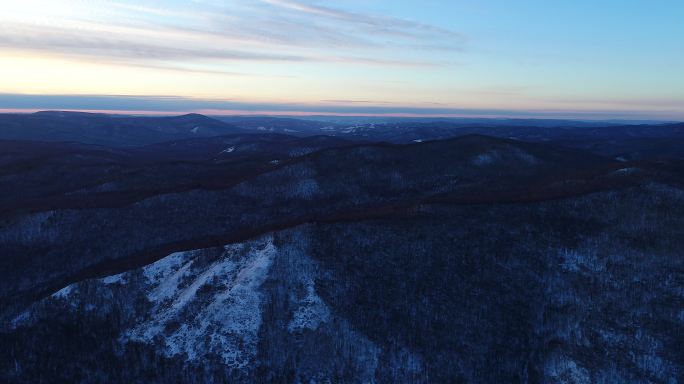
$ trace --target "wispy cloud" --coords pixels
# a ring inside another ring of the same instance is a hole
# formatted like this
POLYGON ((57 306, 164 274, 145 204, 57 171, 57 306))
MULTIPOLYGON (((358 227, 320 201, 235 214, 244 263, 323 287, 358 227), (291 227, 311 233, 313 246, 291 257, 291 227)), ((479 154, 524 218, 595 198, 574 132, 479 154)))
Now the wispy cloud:
MULTIPOLYGON (((78 57, 85 59, 108 60, 115 64, 130 64, 162 67, 171 69, 190 68, 193 64, 207 62, 229 64, 233 62, 309 62, 382 66, 426 66, 444 64, 425 60, 409 59, 411 51, 432 47, 438 50, 451 45, 455 50, 462 41, 462 36, 458 33, 425 24, 401 19, 355 12, 293 0, 236 0, 216 2, 205 0, 195 0, 192 5, 172 3, 165 7, 121 1, 91 2, 79 6, 89 6, 88 12, 68 12, 78 6, 66 0, 54 0, 51 5, 63 8, 59 15, 51 18, 49 13, 33 13, 29 7, 20 8, 4 16, 0 14, 0 52, 37 52, 44 55, 78 57), (387 47, 395 47, 389 52, 387 47)), ((214 72, 233 72, 221 69, 214 72)))
POLYGON ((394 35, 422 39, 429 36, 433 38, 438 37, 449 39, 453 43, 462 43, 464 36, 460 33, 426 24, 408 20, 391 17, 374 15, 348 11, 340 9, 311 4, 306 2, 294 0, 261 0, 262 2, 297 11, 303 13, 316 16, 321 16, 353 24, 361 24, 372 27, 374 31, 394 35))
POLYGON ((246 50, 239 50, 224 48, 177 46, 146 42, 131 36, 118 36, 105 33, 92 33, 86 34, 70 29, 49 27, 15 26, 11 29, 6 26, 2 29, 2 38, 0 38, 0 48, 8 49, 27 50, 74 55, 121 58, 171 61, 196 59, 242 60, 257 61, 304 61, 308 59, 304 56, 268 53, 246 50))

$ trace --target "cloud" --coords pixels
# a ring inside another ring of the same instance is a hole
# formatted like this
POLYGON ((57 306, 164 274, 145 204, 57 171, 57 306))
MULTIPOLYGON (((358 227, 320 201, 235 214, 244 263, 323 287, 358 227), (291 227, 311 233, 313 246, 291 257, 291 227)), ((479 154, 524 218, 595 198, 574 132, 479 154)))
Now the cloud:
POLYGON ((235 49, 214 47, 210 44, 189 46, 167 44, 153 39, 143 39, 134 35, 122 33, 113 34, 106 30, 102 31, 92 30, 86 34, 72 29, 47 26, 6 25, 0 27, 0 50, 41 52, 64 56, 88 58, 101 62, 108 58, 110 63, 153 68, 182 70, 221 74, 236 74, 235 72, 206 69, 202 70, 192 69, 181 64, 206 61, 299 62, 338 63, 373 65, 417 67, 424 66, 436 66, 440 64, 411 60, 329 55, 319 52, 299 54, 290 54, 264 51, 260 49, 235 49))
POLYGON ((311 62, 341 65, 350 64, 377 66, 426 66, 445 65, 413 53, 426 49, 452 49, 455 53, 463 41, 461 34, 425 24, 396 18, 355 12, 290 0, 236 0, 216 2, 204 0, 195 0, 190 7, 185 3, 171 3, 164 7, 123 1, 89 2, 78 5, 66 0, 54 0, 50 6, 66 10, 51 17, 29 7, 22 8, 23 15, 0 14, 0 53, 30 52, 53 56, 65 56, 101 62, 108 60, 113 64, 170 68, 189 68, 198 63, 265 62, 287 62, 292 63, 311 62), (75 7, 89 7, 78 15, 68 16, 75 7))
POLYGON ((372 27, 375 31, 395 35, 420 39, 429 35, 436 37, 448 38, 460 43, 463 41, 464 37, 462 34, 449 30, 418 22, 391 17, 365 14, 328 7, 316 5, 300 1, 292 0, 261 0, 262 2, 274 5, 312 15, 325 17, 335 19, 354 24, 364 24, 372 27))
POLYGON ((168 61, 190 59, 212 59, 235 60, 264 61, 303 61, 308 60, 305 56, 266 53, 254 51, 204 47, 174 46, 163 44, 137 41, 130 36, 113 36, 108 33, 99 33, 92 31, 87 34, 69 29, 49 27, 24 27, 16 26, 12 28, 3 27, 0 41, 0 48, 60 53, 71 55, 77 55, 103 57, 134 58, 144 58, 148 60, 163 60, 168 61))
POLYGON ((363 100, 348 100, 343 99, 339 100, 322 100, 320 101, 326 103, 341 104, 393 104, 392 102, 386 101, 363 100))

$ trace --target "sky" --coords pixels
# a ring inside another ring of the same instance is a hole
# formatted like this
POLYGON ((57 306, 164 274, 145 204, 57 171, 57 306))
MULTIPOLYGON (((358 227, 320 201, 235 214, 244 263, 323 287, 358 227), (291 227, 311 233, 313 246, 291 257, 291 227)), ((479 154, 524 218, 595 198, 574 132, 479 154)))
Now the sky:
POLYGON ((211 114, 323 114, 348 115, 514 117, 609 119, 684 120, 684 1, 678 0, 421 0, 158 0, 0 0, 0 111, 31 111, 49 109, 165 114, 195 112, 211 114))

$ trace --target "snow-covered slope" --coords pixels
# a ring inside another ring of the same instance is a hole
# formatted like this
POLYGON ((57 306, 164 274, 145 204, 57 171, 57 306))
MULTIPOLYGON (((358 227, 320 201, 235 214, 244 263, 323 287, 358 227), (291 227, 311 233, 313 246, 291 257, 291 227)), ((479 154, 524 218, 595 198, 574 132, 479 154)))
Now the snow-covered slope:
POLYGON ((270 237, 261 242, 226 247, 224 252, 212 262, 203 263, 197 259, 197 251, 174 254, 143 269, 146 285, 146 297, 153 306, 146 319, 122 335, 122 339, 152 343, 159 339, 166 355, 185 355, 189 361, 196 362, 205 359, 209 353, 218 355, 229 368, 246 368, 256 355, 257 334, 262 321, 261 315, 263 299, 259 289, 266 277, 276 251, 270 237))
MULTIPOLYGON (((307 255, 307 242, 303 240, 299 229, 266 235, 252 241, 215 248, 175 253, 140 269, 98 279, 84 281, 67 286, 34 305, 11 322, 10 328, 33 327, 56 313, 67 312, 74 317, 117 319, 119 324, 111 324, 117 331, 116 343, 121 351, 126 351, 135 345, 147 346, 160 355, 192 367, 212 367, 235 379, 254 380, 259 366, 266 364, 285 364, 291 358, 301 359, 299 376, 318 381, 350 372, 367 382, 373 382, 382 349, 353 329, 346 320, 334 315, 331 309, 317 293, 316 285, 320 272, 318 264, 307 255), (332 337, 343 344, 331 348, 330 341, 332 337), (281 344, 295 350, 284 351, 279 348, 281 344), (326 340, 316 347, 317 340, 326 340)), ((402 371, 410 372, 420 369, 420 358, 411 355, 402 371)))

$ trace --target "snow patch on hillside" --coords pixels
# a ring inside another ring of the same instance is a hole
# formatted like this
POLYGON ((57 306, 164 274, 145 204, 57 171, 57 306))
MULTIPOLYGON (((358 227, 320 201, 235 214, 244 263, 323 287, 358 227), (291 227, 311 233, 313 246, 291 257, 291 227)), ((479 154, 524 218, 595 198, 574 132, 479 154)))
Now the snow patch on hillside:
POLYGON ((106 277, 102 279, 103 284, 107 285, 118 284, 124 284, 126 281, 127 277, 127 273, 123 273, 115 275, 106 277))
POLYGON ((558 354, 553 354, 546 362, 544 368, 544 373, 549 382, 557 383, 578 384, 587 384, 591 382, 588 370, 565 356, 558 354))
POLYGON ((640 172, 640 169, 638 168, 633 167, 630 167, 626 168, 622 168, 614 171, 613 173, 616 174, 632 174, 640 172))
POLYGON ((30 310, 26 310, 20 313, 20 314, 10 321, 10 329, 14 330, 24 325, 29 325, 31 322, 31 312, 30 310))
POLYGON ((330 317, 330 311, 321 298, 316 294, 314 281, 310 280, 306 284, 306 289, 307 293, 304 299, 300 302, 300 306, 295 311, 293 317, 288 326, 288 330, 291 332, 297 332, 305 329, 309 329, 313 330, 317 329, 320 324, 328 321, 330 317))
POLYGON ((476 156, 472 159, 472 163, 478 166, 483 166, 492 164, 500 160, 501 158, 500 154, 495 151, 489 151, 480 154, 476 156))
POLYGON ((168 356, 184 355, 190 361, 199 362, 211 355, 219 356, 227 366, 236 369, 246 368, 253 360, 256 354, 259 330, 262 320, 262 295, 259 289, 266 278, 273 259, 277 251, 270 236, 260 241, 225 247, 223 254, 211 263, 201 262, 195 253, 189 252, 174 254, 147 267, 143 271, 149 285, 147 298, 153 307, 145 320, 124 334, 123 341, 135 341, 160 345, 163 353, 168 356))
POLYGON ((52 294, 51 297, 56 299, 60 299, 67 300, 72 292, 74 285, 69 285, 52 294))
POLYGON ((159 303, 172 296, 176 293, 183 277, 186 276, 188 269, 192 263, 191 257, 193 252, 179 252, 162 259, 148 266, 143 269, 143 275, 149 284, 154 285, 153 289, 149 291, 147 298, 152 302, 159 303))
POLYGON ((311 153, 316 151, 317 148, 307 147, 303 147, 301 148, 296 148, 289 151, 288 154, 289 157, 297 157, 304 156, 311 153))
POLYGON ((471 163, 477 166, 485 166, 500 163, 521 162, 530 165, 538 164, 540 161, 537 157, 518 148, 511 147, 509 148, 505 148, 501 150, 496 150, 492 149, 477 155, 471 159, 471 163))

